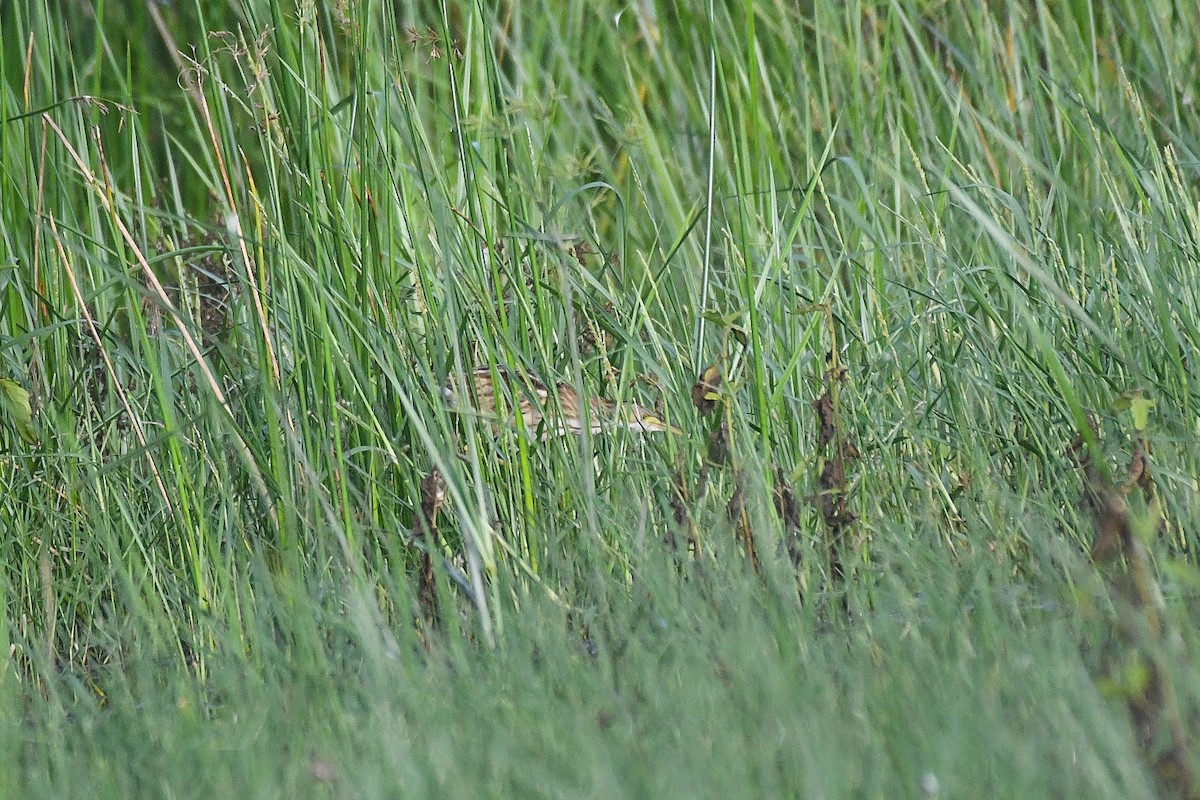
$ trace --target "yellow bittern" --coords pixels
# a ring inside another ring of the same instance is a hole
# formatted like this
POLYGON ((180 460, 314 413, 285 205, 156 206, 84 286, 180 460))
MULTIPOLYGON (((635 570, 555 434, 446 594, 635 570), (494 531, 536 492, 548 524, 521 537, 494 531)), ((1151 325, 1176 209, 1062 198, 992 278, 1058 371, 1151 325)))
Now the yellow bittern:
POLYGON ((509 369, 483 366, 473 370, 467 389, 471 394, 466 403, 459 403, 456 390, 450 381, 442 390, 449 405, 461 410, 473 410, 497 429, 507 420, 515 420, 514 411, 519 410, 526 430, 543 438, 569 433, 579 435, 587 423, 593 435, 615 427, 640 432, 677 431, 661 420, 650 410, 631 402, 616 404, 600 398, 590 398, 586 423, 579 395, 569 384, 557 383, 555 398, 544 383, 531 376, 519 375, 509 369))

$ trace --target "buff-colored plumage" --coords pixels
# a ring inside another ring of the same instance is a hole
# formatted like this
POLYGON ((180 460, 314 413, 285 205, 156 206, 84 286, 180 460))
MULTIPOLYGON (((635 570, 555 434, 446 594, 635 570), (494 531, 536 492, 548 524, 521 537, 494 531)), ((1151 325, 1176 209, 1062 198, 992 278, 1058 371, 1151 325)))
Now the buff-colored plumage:
MULTIPOLYGON (((566 433, 581 435, 585 423, 580 400, 576 391, 566 383, 557 383, 555 398, 543 383, 532 377, 519 375, 503 368, 479 367, 472 372, 467 388, 472 395, 464 404, 458 401, 456 388, 451 381, 443 390, 446 399, 454 408, 473 411, 496 428, 505 425, 515 425, 516 409, 521 413, 525 430, 545 438, 566 433)), ((587 423, 593 435, 615 427, 640 432, 658 432, 673 430, 649 410, 634 403, 615 404, 600 398, 590 398, 587 423)))

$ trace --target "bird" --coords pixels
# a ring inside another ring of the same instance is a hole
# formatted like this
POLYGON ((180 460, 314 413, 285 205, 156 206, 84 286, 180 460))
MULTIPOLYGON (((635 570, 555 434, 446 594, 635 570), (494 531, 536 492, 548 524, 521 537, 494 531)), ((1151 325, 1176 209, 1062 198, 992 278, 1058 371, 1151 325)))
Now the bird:
POLYGON ((582 403, 578 394, 568 383, 556 383, 554 396, 544 383, 532 376, 522 375, 503 367, 480 366, 473 370, 467 388, 471 395, 465 405, 459 402, 456 389, 450 380, 442 387, 443 397, 453 409, 473 411, 490 422, 495 431, 506 420, 514 420, 513 409, 519 409, 526 431, 538 434, 542 440, 565 434, 581 435, 586 425, 593 435, 609 429, 620 428, 643 433, 679 431, 665 423, 650 410, 630 401, 619 405, 596 396, 588 400, 589 412, 585 423, 582 403), (501 399, 499 409, 497 401, 498 393, 501 399))

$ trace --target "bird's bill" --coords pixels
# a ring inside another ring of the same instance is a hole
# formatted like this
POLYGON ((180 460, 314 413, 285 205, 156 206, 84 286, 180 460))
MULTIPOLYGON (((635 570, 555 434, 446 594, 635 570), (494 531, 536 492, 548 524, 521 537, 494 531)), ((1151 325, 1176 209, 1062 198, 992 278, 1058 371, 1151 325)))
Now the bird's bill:
POLYGON ((682 434, 681 430, 669 425, 654 414, 641 406, 633 405, 624 415, 628 418, 620 423, 625 427, 634 431, 650 433, 667 432, 678 435, 682 434))

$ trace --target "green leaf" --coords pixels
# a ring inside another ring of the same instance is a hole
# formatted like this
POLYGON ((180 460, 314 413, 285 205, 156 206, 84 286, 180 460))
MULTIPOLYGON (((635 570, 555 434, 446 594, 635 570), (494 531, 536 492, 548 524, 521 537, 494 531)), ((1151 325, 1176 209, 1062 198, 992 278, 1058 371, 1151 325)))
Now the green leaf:
POLYGON ((740 320, 744 317, 743 312, 737 311, 726 314, 724 314, 712 310, 704 312, 703 317, 707 320, 719 326, 724 329, 739 327, 740 320))
POLYGON ((1148 426, 1150 410, 1156 405, 1153 399, 1143 396, 1138 396, 1131 401, 1131 411, 1135 431, 1140 432, 1145 431, 1148 426))
POLYGON ((1145 431, 1148 426, 1150 412, 1155 406, 1155 401, 1146 396, 1144 389, 1137 388, 1122 392, 1113 403, 1111 407, 1113 411, 1120 412, 1129 411, 1132 417, 1134 430, 1140 433, 1145 431))
POLYGON ((38 439, 32 420, 32 411, 29 393, 18 382, 8 379, 0 379, 0 405, 11 418, 21 438, 29 444, 36 444, 38 439))

